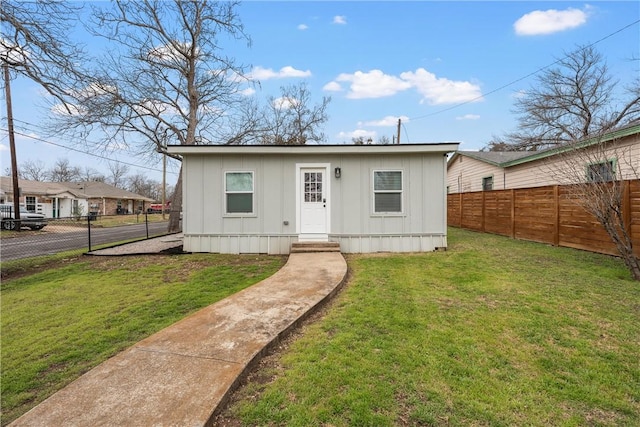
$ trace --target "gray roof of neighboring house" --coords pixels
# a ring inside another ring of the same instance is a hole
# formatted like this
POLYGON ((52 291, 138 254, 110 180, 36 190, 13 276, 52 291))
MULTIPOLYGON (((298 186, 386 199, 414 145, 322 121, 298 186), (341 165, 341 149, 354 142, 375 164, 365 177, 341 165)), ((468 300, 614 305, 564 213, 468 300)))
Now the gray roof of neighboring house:
MULTIPOLYGON (((87 198, 87 196, 77 189, 70 188, 61 183, 46 182, 34 181, 19 179, 19 186, 23 194, 50 196, 54 196, 63 193, 70 193, 74 196, 80 198, 87 198)), ((12 178, 3 176, 0 179, 0 187, 5 194, 13 194, 13 189, 12 178)))
MULTIPOLYGON (((25 180, 19 179, 19 186, 23 194, 48 196, 53 197, 62 193, 69 193, 78 198, 84 199, 95 198, 124 199, 139 200, 153 202, 153 199, 100 182, 45 182, 25 180)), ((11 177, 0 177, 0 187, 3 192, 11 194, 13 193, 12 181, 11 177)))
POLYGON ((501 152, 493 151, 489 152, 467 151, 458 151, 456 154, 462 155, 499 166, 503 163, 509 162, 520 159, 527 156, 531 155, 531 152, 523 151, 519 152, 515 151, 507 151, 501 152))
POLYGON ((120 189, 111 185, 101 182, 88 181, 86 182, 65 182, 60 184, 79 191, 85 194, 90 198, 127 199, 149 201, 154 201, 153 199, 125 190, 120 189))

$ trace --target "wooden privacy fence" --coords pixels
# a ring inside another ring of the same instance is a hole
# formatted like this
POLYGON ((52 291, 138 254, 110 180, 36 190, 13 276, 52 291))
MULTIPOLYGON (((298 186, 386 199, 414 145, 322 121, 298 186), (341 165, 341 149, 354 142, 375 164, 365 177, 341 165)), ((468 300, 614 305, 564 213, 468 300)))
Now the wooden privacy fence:
MULTIPOLYGON (((615 245, 598 221, 575 202, 575 193, 570 186, 547 186, 543 187, 448 194, 448 225, 472 230, 503 235, 515 238, 586 250, 605 254, 618 255, 615 245)), ((624 181, 623 213, 626 224, 630 224, 628 230, 631 234, 635 253, 640 256, 640 180, 624 181)))

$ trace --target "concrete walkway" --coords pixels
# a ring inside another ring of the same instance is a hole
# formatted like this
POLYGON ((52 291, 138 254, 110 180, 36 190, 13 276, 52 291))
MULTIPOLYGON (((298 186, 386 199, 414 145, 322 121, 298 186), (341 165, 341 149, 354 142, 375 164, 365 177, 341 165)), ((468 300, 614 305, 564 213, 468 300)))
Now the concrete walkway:
POLYGON ((149 337, 98 366, 49 398, 14 422, 11 426, 202 426, 207 424, 218 406, 224 404, 243 376, 271 345, 321 303, 337 292, 347 273, 346 262, 339 252, 320 252, 316 253, 292 253, 284 267, 268 279, 208 307, 149 337))

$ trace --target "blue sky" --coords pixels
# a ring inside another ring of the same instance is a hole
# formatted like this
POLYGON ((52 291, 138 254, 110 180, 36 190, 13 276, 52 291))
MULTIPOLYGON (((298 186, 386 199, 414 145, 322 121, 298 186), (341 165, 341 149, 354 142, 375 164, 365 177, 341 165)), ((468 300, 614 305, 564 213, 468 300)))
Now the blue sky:
MULTIPOLYGON (((363 136, 374 140, 395 135, 398 117, 402 119, 401 142, 406 143, 457 141, 463 150, 478 150, 493 138, 515 128, 517 119, 512 112, 514 100, 535 82, 535 73, 578 45, 593 44, 605 56, 612 75, 624 85, 640 74, 640 62, 630 60, 640 56, 640 2, 535 2, 517 1, 509 2, 359 1, 287 2, 253 1, 240 4, 238 13, 252 41, 250 49, 238 42, 229 46, 230 53, 239 61, 252 67, 252 75, 262 83, 256 92, 246 94, 264 100, 270 96, 277 96, 281 86, 305 82, 317 103, 324 95, 333 98, 328 108, 329 119, 324 128, 329 143, 350 143, 353 137, 363 136)), ((27 81, 18 78, 12 84, 16 130, 40 138, 36 125, 47 115, 40 88, 27 81)), ((50 166, 59 158, 69 158, 71 164, 106 170, 106 161, 27 137, 18 136, 18 162, 41 160, 50 166)), ((144 165, 142 170, 130 165, 130 173, 142 172, 160 181, 160 163, 144 163, 125 152, 113 152, 108 156, 133 164, 144 165)), ((6 131, 0 134, 1 173, 10 165, 6 131)), ((45 138, 63 146, 73 146, 69 141, 45 138)), ((6 128, 4 106, 2 128, 6 128)))

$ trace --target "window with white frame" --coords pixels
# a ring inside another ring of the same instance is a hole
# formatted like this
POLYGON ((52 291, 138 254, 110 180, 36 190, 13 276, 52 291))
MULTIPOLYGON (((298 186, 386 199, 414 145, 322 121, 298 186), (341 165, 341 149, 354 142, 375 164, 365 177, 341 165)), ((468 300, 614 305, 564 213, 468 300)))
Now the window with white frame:
POLYGON ((34 196, 26 196, 25 199, 26 209, 30 212, 36 212, 36 197, 34 196))
POLYGON ((381 170, 373 172, 374 213, 402 213, 403 186, 402 171, 396 170, 381 170))
POLYGON ((610 160, 606 161, 587 165, 587 182, 606 182, 615 180, 615 164, 614 160, 610 160))
POLYGON ((226 214, 233 214, 254 213, 254 176, 253 172, 225 172, 225 188, 226 210, 226 214))

